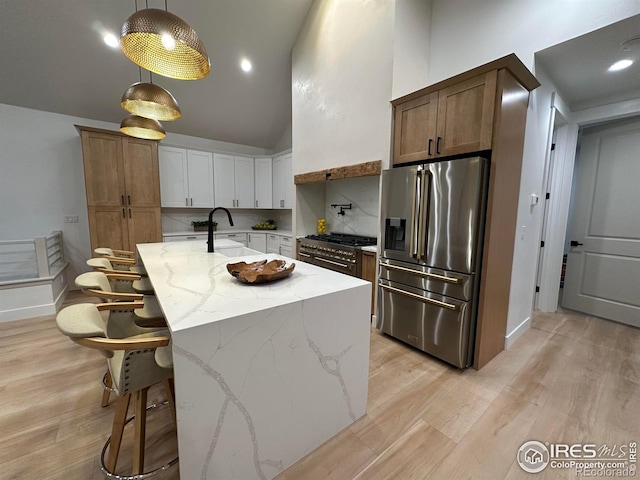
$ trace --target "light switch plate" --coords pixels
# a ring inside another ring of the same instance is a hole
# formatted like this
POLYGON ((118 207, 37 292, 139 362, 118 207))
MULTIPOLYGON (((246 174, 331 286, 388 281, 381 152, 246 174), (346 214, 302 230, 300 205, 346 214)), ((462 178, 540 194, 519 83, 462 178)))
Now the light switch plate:
POLYGON ((64 216, 64 223, 79 223, 79 216, 77 215, 68 215, 64 216))

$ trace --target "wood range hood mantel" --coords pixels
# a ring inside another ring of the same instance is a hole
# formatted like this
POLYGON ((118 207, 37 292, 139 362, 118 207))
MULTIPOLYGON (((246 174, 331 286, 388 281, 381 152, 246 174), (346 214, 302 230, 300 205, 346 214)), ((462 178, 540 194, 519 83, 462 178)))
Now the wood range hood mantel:
POLYGON ((294 183, 298 185, 314 183, 321 183, 334 180, 379 175, 381 174, 382 164, 381 160, 374 161, 356 164, 347 166, 337 167, 295 175, 294 179, 294 183))

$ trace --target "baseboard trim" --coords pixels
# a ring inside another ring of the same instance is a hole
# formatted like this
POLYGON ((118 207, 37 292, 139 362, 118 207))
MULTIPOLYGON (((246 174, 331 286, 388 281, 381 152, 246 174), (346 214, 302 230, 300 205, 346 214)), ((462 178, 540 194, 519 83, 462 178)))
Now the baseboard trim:
POLYGON ((531 324, 531 316, 529 316, 515 328, 507 335, 505 337, 505 349, 509 349, 525 331, 529 329, 531 324))
POLYGON ((11 310, 0 311, 0 323, 13 321, 54 314, 56 313, 56 304, 51 303, 49 304, 25 307, 11 310))

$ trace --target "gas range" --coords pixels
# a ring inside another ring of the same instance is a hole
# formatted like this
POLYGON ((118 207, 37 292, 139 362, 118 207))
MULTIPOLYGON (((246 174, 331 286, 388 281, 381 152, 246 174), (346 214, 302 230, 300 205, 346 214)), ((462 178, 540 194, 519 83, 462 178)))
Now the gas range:
POLYGON ((377 238, 345 234, 335 233, 327 234, 309 235, 304 238, 299 240, 299 259, 307 263, 310 263, 353 276, 360 276, 361 272, 361 247, 366 246, 376 245, 377 238))

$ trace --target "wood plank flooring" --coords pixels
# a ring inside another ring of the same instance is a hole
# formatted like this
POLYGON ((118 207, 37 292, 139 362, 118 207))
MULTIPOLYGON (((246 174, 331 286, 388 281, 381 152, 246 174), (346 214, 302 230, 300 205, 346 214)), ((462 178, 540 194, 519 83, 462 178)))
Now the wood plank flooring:
MULTIPOLYGON (((480 371, 455 369, 372 329, 371 333, 368 414, 279 475, 277 480, 464 479, 518 479, 533 476, 522 471, 515 461, 517 449, 526 441, 620 443, 640 440, 640 330, 571 312, 552 314, 535 313, 532 327, 515 344, 480 371)), ((105 360, 98 353, 74 344, 56 330, 54 316, 0 324, 0 480, 63 479, 102 479, 97 456, 110 431, 114 406, 101 409, 99 380, 104 372, 105 360)), ((175 434, 168 407, 149 413, 147 457, 150 465, 158 465, 176 453, 175 434)), ((133 428, 127 427, 119 473, 128 473, 133 428)), ((573 471, 548 469, 534 478, 575 478, 573 471)), ((155 478, 178 480, 179 471, 175 468, 155 478)), ((86 301, 86 297, 72 292, 64 304, 86 301)), ((165 397, 161 387, 150 391, 150 400, 165 397)))

